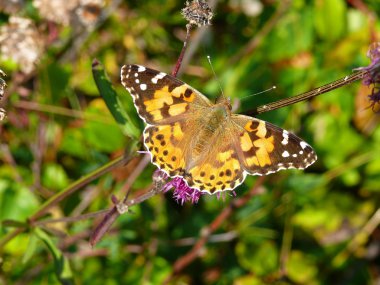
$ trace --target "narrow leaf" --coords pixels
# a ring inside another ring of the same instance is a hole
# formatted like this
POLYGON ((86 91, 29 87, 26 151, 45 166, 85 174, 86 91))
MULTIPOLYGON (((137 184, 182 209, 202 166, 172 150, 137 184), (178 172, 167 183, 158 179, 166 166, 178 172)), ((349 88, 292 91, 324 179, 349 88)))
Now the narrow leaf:
POLYGON ((117 94, 108 78, 103 66, 99 61, 95 59, 92 65, 93 76, 98 89, 100 94, 105 102, 109 110, 118 124, 120 125, 122 129, 124 134, 136 140, 140 137, 140 129, 134 125, 129 116, 125 111, 123 107, 118 98, 117 94))
POLYGON ((31 234, 29 240, 27 248, 22 259, 22 263, 24 264, 28 262, 34 254, 36 250, 38 239, 38 238, 35 234, 31 234))
POLYGON ((47 234, 42 230, 36 227, 35 232, 36 236, 40 238, 45 244, 49 250, 52 254, 54 259, 54 263, 56 274, 57 277, 61 284, 67 285, 74 284, 73 276, 72 273, 68 259, 64 256, 62 252, 59 250, 51 239, 48 234, 47 234))

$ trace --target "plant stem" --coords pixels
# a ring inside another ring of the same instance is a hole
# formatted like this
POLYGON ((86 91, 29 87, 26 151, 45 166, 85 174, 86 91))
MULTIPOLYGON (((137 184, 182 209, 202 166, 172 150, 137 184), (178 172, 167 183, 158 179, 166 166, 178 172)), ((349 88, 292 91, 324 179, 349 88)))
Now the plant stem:
POLYGON ((177 75, 183 60, 183 58, 187 48, 189 37, 190 39, 191 24, 187 24, 186 27, 186 37, 184 41, 183 47, 181 51, 180 55, 174 68, 172 72, 172 76, 176 77, 177 75))
MULTIPOLYGON (((29 218, 29 222, 32 226, 34 224, 32 223, 45 214, 46 214, 49 209, 55 206, 60 202, 77 191, 85 185, 113 169, 119 166, 126 164, 133 156, 132 151, 124 156, 120 156, 102 167, 98 169, 78 180, 62 191, 53 196, 42 205, 38 211, 29 218)), ((10 241, 19 234, 25 231, 28 228, 17 228, 17 229, 9 233, 0 239, 0 250, 10 241)), ((134 147, 131 148, 134 149, 134 147)))
POLYGON ((368 76, 369 71, 359 71, 345 77, 319 87, 307 92, 288 98, 283 99, 267 104, 259 106, 254 110, 244 114, 252 116, 270 111, 277 109, 293 104, 303 101, 333 90, 352 83, 358 80, 363 79, 367 74, 368 76))
POLYGON ((68 187, 62 191, 58 193, 45 202, 41 207, 30 219, 32 222, 42 216, 52 207, 56 205, 67 197, 71 195, 79 189, 86 185, 92 181, 113 169, 119 166, 124 164, 132 158, 121 156, 112 161, 89 174, 76 181, 68 187))

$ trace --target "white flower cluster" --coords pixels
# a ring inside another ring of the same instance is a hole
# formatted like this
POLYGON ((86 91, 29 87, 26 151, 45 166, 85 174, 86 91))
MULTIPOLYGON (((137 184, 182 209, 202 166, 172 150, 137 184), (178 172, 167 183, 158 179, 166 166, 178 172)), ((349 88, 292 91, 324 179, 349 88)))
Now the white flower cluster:
MULTIPOLYGON (((4 80, 0 77, 0 100, 1 100, 4 94, 4 90, 6 86, 6 84, 4 80)), ((6 111, 4 109, 0 108, 0 121, 4 120, 6 116, 6 111)), ((7 75, 0 69, 0 76, 4 77, 5 76, 7 75)))
POLYGON ((78 20, 85 26, 93 24, 99 15, 102 7, 104 6, 104 0, 34 0, 33 4, 38 10, 41 17, 53 22, 67 26, 73 23, 78 20))
POLYGON ((6 59, 10 59, 19 64, 21 70, 25 73, 31 73, 35 68, 35 66, 39 61, 43 52, 43 41, 39 32, 31 20, 21 17, 11 16, 8 23, 0 28, 0 53, 2 58, 6 59))
POLYGON ((10 14, 13 14, 18 12, 22 7, 24 3, 24 0, 0 0, 0 11, 3 12, 10 14))

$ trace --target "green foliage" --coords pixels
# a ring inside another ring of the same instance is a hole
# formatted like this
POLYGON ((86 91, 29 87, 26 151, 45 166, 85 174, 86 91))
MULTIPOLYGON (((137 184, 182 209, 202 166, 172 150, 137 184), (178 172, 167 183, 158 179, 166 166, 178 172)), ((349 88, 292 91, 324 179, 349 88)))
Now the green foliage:
POLYGON ((74 285, 72 272, 70 267, 69 260, 63 254, 56 246, 55 244, 48 234, 37 228, 34 231, 35 235, 42 241, 51 253, 53 257, 54 261, 55 272, 57 277, 61 284, 69 285, 73 283, 74 285))
MULTIPOLYGON (((43 50, 29 75, 22 70, 26 63, 0 55, 0 68, 6 72, 7 94, 0 103, 9 116, 0 125, 0 284, 162 284, 176 272, 168 284, 277 284, 375 284, 379 282, 380 166, 380 117, 372 112, 366 97, 372 90, 357 83, 297 104, 263 114, 258 117, 296 133, 314 147, 319 160, 305 171, 289 170, 266 176, 262 185, 257 188, 258 178, 250 176, 236 190, 236 198, 228 193, 220 198, 204 194, 198 204, 179 205, 172 197, 172 191, 154 196, 117 218, 110 230, 93 249, 88 242, 92 231, 104 215, 82 216, 112 207, 111 194, 121 200, 130 186, 129 202, 150 190, 155 167, 140 153, 143 124, 136 112, 131 97, 120 83, 120 67, 125 64, 136 63, 170 73, 182 48, 186 22, 179 14, 185 1, 155 1, 138 1, 107 1, 97 24, 83 27, 77 22, 66 25, 47 18, 29 1, 16 12, 6 10, 0 2, 0 31, 15 14, 30 18, 43 42, 43 50), (217 218, 222 220, 188 264, 179 270, 178 263, 215 224, 217 218), (253 193, 252 197, 243 203, 235 203, 253 193)), ((380 13, 378 0, 356 1, 331 0, 253 1, 216 1, 212 27, 193 29, 179 78, 213 99, 220 95, 220 90, 205 57, 209 54, 224 93, 237 107, 237 113, 246 113, 261 105, 307 91, 350 74, 353 68, 368 65, 366 52, 373 35, 379 34, 380 24, 372 17, 380 13), (245 97, 274 86, 278 88, 267 93, 245 97)), ((13 45, 15 55, 19 46, 13 45)))

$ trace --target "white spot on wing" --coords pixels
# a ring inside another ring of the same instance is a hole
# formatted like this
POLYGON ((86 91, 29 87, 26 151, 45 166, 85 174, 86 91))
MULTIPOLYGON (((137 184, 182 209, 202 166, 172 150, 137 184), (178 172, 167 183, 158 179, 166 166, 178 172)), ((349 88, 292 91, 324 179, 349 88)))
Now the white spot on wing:
POLYGON ((303 141, 302 141, 300 143, 301 148, 304 149, 309 145, 305 142, 303 141))
POLYGON ((138 72, 143 72, 147 69, 143 66, 139 66, 138 68, 138 72))
POLYGON ((154 77, 151 79, 151 80, 153 84, 157 84, 158 80, 159 80, 165 77, 166 75, 167 74, 161 72, 159 73, 154 77))
POLYGON ((284 151, 282 154, 282 157, 289 157, 290 155, 288 151, 284 151))
POLYGON ((288 133, 285 129, 283 132, 283 139, 281 143, 283 144, 281 145, 287 145, 288 143, 289 134, 288 133))
POLYGON ((140 87, 141 90, 145 91, 147 89, 147 85, 145 84, 141 84, 140 87))

